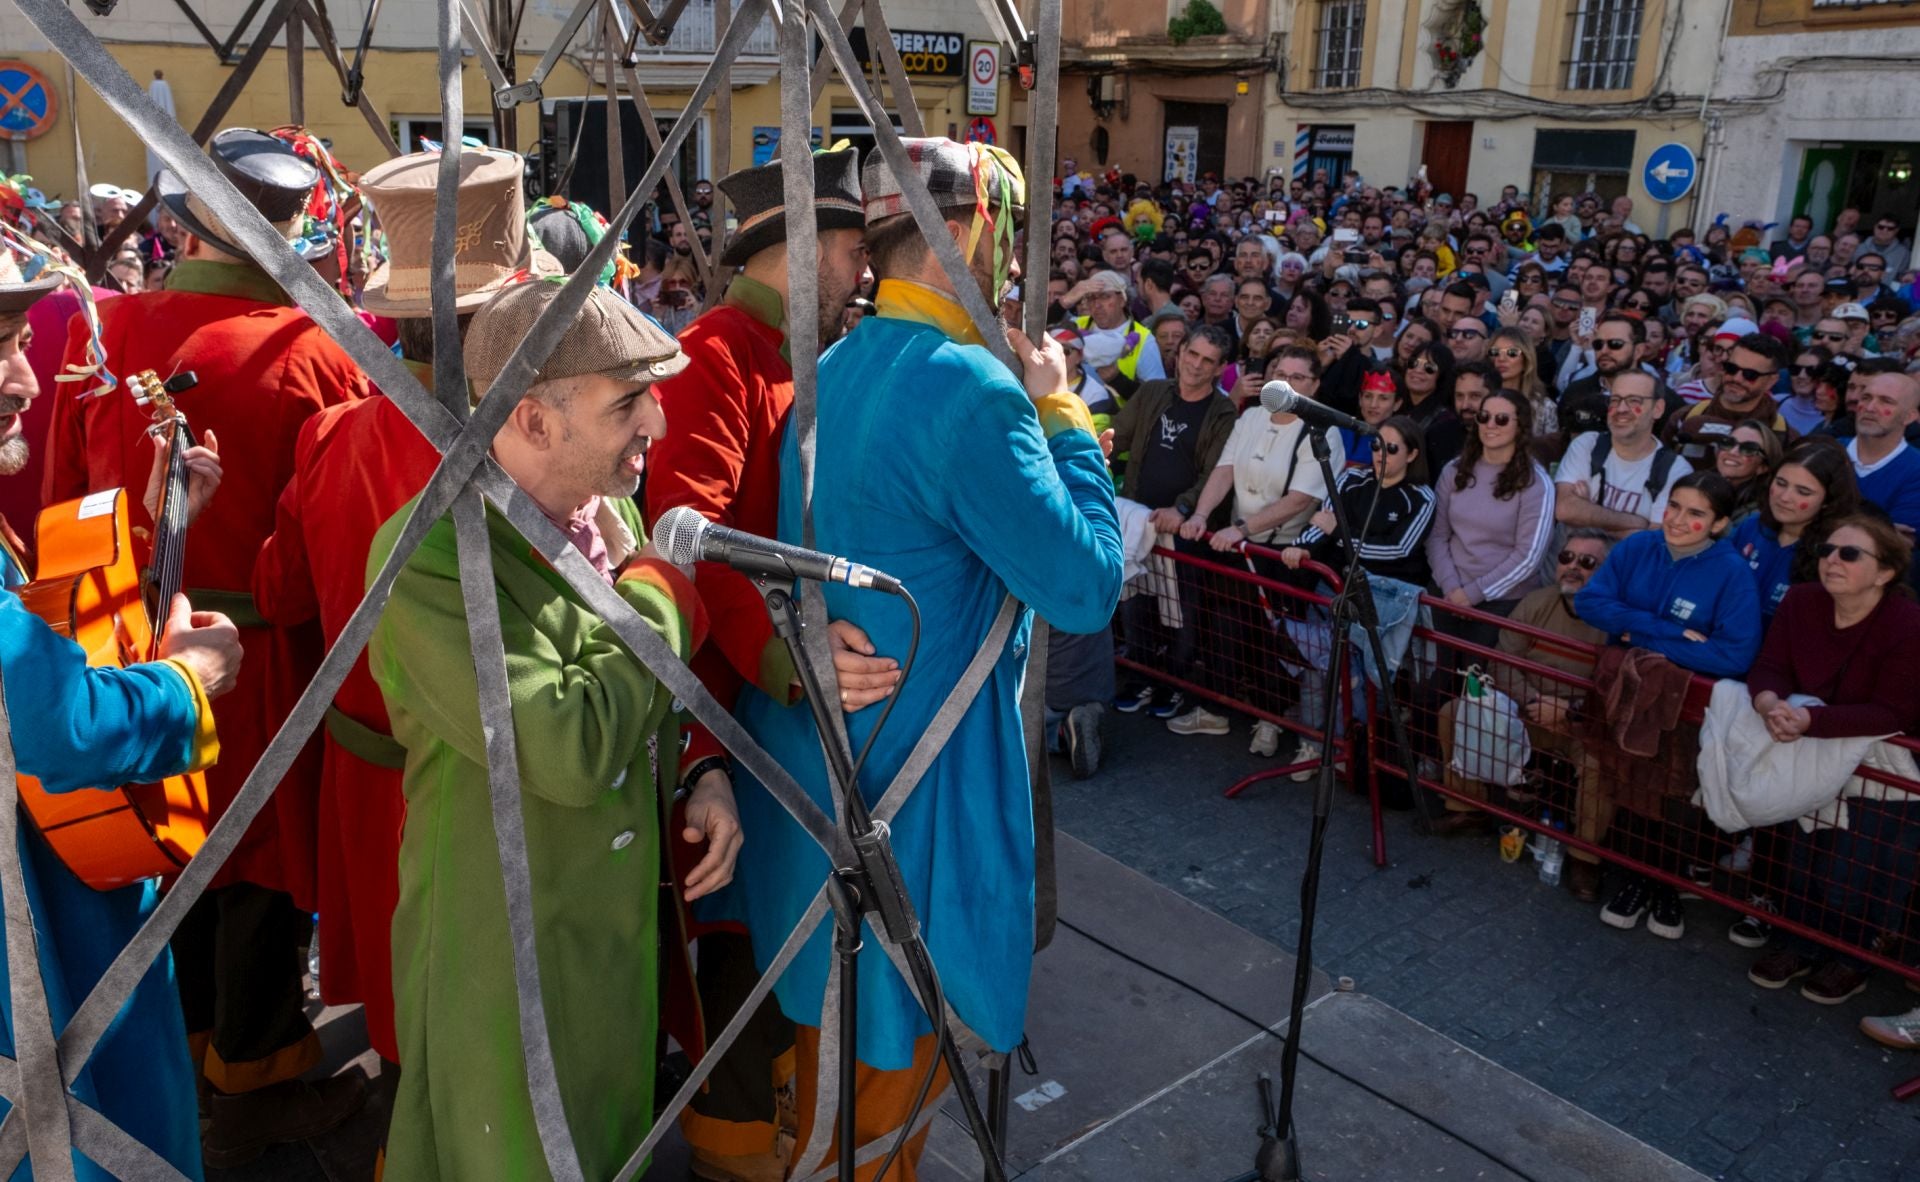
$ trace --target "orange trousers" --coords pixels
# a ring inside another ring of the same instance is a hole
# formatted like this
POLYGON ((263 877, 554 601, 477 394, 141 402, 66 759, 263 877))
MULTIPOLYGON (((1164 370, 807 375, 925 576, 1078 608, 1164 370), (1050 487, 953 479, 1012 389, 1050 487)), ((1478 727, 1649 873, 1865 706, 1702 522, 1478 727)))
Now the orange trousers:
MULTIPOLYGON (((934 1065, 936 1071, 924 1112, 935 1108, 950 1081, 944 1061, 939 1061, 937 1036, 928 1033, 915 1041, 913 1065, 905 1070, 883 1071, 858 1063, 856 1071, 858 1149, 878 1139, 882 1144, 879 1155, 856 1170, 856 1182, 880 1182, 877 1172, 901 1125, 906 1120, 928 1065, 934 1065)), ((810 1140, 817 1099, 821 1042, 821 1028, 799 1025, 795 1027, 796 1081, 799 1127, 794 1163, 804 1160, 810 1140)), ((885 1182, 916 1182, 918 1162, 929 1133, 924 1128, 907 1142, 895 1163, 889 1168, 885 1182)), ((838 1157, 837 1115, 823 1162, 830 1178, 838 1157)))

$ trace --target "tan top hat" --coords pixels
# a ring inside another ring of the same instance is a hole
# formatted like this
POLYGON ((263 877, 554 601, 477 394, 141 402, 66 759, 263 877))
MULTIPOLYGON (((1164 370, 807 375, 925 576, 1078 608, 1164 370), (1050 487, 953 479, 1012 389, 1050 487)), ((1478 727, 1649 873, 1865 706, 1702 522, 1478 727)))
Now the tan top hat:
MULTIPOLYGON (((454 270, 457 310, 473 310, 525 272, 538 277, 562 273, 553 257, 531 247, 525 224, 522 157, 508 151, 467 148, 460 155, 454 270)), ((407 154, 384 162, 360 176, 360 191, 378 216, 387 238, 388 258, 370 276, 360 300, 366 311, 397 318, 430 316, 432 242, 440 152, 407 154)))

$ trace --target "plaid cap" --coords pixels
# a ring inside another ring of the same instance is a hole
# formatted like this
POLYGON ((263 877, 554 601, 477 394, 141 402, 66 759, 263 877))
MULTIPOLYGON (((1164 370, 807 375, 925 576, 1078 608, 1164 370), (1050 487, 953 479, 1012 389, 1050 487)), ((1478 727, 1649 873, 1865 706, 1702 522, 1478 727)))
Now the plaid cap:
MULTIPOLYGON (((679 373, 689 362, 673 335, 608 289, 596 286, 538 373, 533 384, 591 374, 650 383, 679 373)), ((500 375, 517 347, 545 309, 559 297, 564 283, 556 279, 517 284, 500 291, 477 312, 466 339, 464 355, 468 376, 476 391, 485 391, 500 375)))
MULTIPOLYGON (((1010 184, 1015 212, 1024 212, 1026 197, 1025 179, 1013 158, 1003 151, 975 143, 961 143, 942 137, 904 138, 902 142, 916 175, 925 183, 937 206, 972 205, 977 201, 976 169, 986 170, 988 200, 998 205, 1002 178, 1010 184)), ((909 211, 901 185, 881 153, 870 153, 862 167, 862 188, 865 198, 865 218, 867 226, 909 211)))

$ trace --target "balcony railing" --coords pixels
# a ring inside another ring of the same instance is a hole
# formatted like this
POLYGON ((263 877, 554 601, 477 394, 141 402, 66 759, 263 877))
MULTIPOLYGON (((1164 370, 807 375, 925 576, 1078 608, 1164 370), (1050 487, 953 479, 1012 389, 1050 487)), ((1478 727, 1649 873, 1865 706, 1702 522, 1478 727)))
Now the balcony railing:
MULTIPOLYGON (((641 37, 635 51, 643 55, 674 56, 697 54, 712 55, 717 47, 714 22, 715 0, 689 0, 665 46, 655 47, 641 37)), ((764 17, 749 37, 743 51, 744 56, 776 57, 778 52, 775 28, 769 16, 764 17)), ((665 5, 655 3, 656 12, 665 5)))

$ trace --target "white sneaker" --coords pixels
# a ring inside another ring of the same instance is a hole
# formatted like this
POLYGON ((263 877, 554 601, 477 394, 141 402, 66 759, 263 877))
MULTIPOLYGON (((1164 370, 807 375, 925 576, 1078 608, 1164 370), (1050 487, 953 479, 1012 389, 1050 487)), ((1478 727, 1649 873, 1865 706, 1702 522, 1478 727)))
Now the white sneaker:
POLYGON ((1863 1034, 1881 1044, 1896 1049, 1909 1050, 1920 1049, 1920 1007, 1902 1014, 1883 1017, 1867 1017, 1860 1020, 1859 1027, 1863 1034))
POLYGON ((1749 832, 1733 850, 1717 859, 1718 868, 1733 874, 1745 874, 1750 872, 1754 855, 1754 836, 1749 832))
POLYGON ((1282 734, 1282 728, 1275 724, 1264 720, 1257 720, 1254 725, 1251 741, 1249 747, 1249 753, 1260 757, 1273 757, 1277 752, 1282 734))
POLYGON ((1314 780, 1318 773, 1318 762, 1323 750, 1322 745, 1311 740, 1302 739, 1297 753, 1294 758, 1294 762, 1312 762, 1313 766, 1291 773, 1290 778, 1293 782, 1304 783, 1314 780))
POLYGON ((1226 717, 1212 713, 1202 706, 1195 705, 1185 713, 1170 719, 1167 724, 1169 730, 1176 734, 1187 735, 1199 734, 1210 735, 1226 735, 1230 733, 1230 722, 1226 717))

